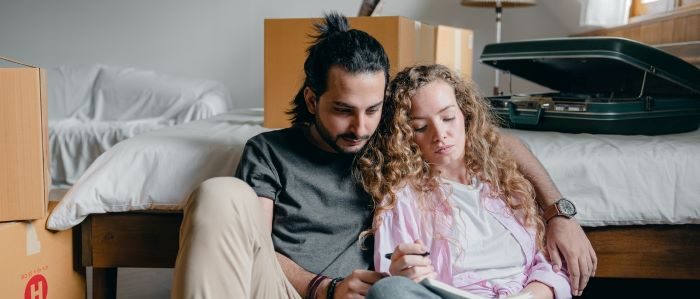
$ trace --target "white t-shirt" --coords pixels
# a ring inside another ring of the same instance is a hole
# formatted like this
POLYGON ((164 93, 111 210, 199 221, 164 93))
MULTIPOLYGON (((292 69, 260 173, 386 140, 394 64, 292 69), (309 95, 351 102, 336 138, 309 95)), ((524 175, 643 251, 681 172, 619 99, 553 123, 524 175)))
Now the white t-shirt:
POLYGON ((480 197, 480 192, 483 185, 478 182, 468 185, 453 181, 447 180, 453 188, 449 198, 452 207, 454 224, 452 228, 452 234, 453 238, 450 242, 450 248, 454 274, 466 272, 474 272, 485 279, 490 280, 494 283, 498 283, 498 280, 520 274, 524 272, 525 257, 521 247, 511 232, 483 207, 483 203, 480 197))

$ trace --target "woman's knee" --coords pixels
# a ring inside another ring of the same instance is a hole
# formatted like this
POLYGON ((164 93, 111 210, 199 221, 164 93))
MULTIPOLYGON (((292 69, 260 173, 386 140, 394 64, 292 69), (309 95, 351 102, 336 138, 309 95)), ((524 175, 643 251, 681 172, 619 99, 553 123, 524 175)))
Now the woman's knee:
POLYGON ((431 292, 421 285, 403 276, 393 276, 384 278, 375 283, 370 289, 366 298, 371 299, 396 298, 439 298, 438 296, 431 292))

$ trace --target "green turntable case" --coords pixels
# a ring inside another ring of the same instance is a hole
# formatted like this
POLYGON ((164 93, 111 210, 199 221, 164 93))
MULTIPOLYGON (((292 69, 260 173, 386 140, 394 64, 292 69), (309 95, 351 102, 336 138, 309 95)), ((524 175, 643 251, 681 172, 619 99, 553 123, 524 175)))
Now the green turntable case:
POLYGON ((700 125, 700 69, 668 53, 628 39, 605 37, 546 39, 488 44, 479 59, 484 63, 556 91, 551 93, 502 95, 489 97, 492 106, 504 126, 521 129, 567 132, 572 133, 659 135, 697 130, 700 125))

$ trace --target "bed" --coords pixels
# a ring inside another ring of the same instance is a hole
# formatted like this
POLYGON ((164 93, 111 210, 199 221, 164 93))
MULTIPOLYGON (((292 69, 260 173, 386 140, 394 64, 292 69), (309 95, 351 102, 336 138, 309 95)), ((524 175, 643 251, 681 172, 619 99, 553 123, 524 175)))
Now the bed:
MULTIPOLYGON (((543 163, 563 193, 576 202, 579 209, 578 220, 583 226, 599 257, 598 277, 617 278, 700 279, 700 199, 700 182, 700 131, 662 136, 618 136, 505 130, 520 137, 543 163)), ((74 229, 76 251, 74 258, 76 269, 93 266, 93 298, 115 298, 118 267, 172 268, 177 254, 179 226, 182 219, 181 208, 184 198, 198 183, 210 177, 232 174, 245 141, 255 134, 269 130, 261 126, 261 111, 239 111, 152 132, 137 136, 118 144, 97 159, 57 206, 49 220, 49 229, 74 229), (147 175, 165 172, 165 176, 147 175), (123 161, 133 161, 125 167, 123 161)))

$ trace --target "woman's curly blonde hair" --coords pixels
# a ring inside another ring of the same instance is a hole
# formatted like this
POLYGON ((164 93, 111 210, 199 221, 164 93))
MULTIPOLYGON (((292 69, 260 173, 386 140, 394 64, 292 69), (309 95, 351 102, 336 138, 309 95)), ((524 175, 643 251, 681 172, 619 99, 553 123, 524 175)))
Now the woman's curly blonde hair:
MULTIPOLYGON (((507 149, 500 143, 495 119, 485 99, 480 96, 473 85, 465 82, 454 72, 442 65, 421 65, 407 68, 397 74, 390 84, 383 107, 382 118, 376 133, 369 141, 357 159, 354 174, 357 179, 372 198, 375 206, 373 227, 362 234, 361 239, 375 232, 383 213, 394 208, 397 201, 396 191, 407 183, 422 194, 437 191, 440 186, 439 173, 422 159, 420 149, 414 141, 414 131, 409 123, 413 97, 420 88, 433 81, 441 80, 452 86, 455 92, 458 107, 464 115, 466 132, 464 164, 469 175, 489 184, 495 195, 503 199, 506 205, 519 219, 523 225, 536 229, 536 239, 538 248, 543 249, 543 236, 544 224, 539 216, 532 185, 518 170, 515 160, 507 149)), ((419 206, 436 206, 436 203, 424 203, 418 202, 419 206)), ((419 200, 426 201, 431 196, 420 196, 419 200)))

